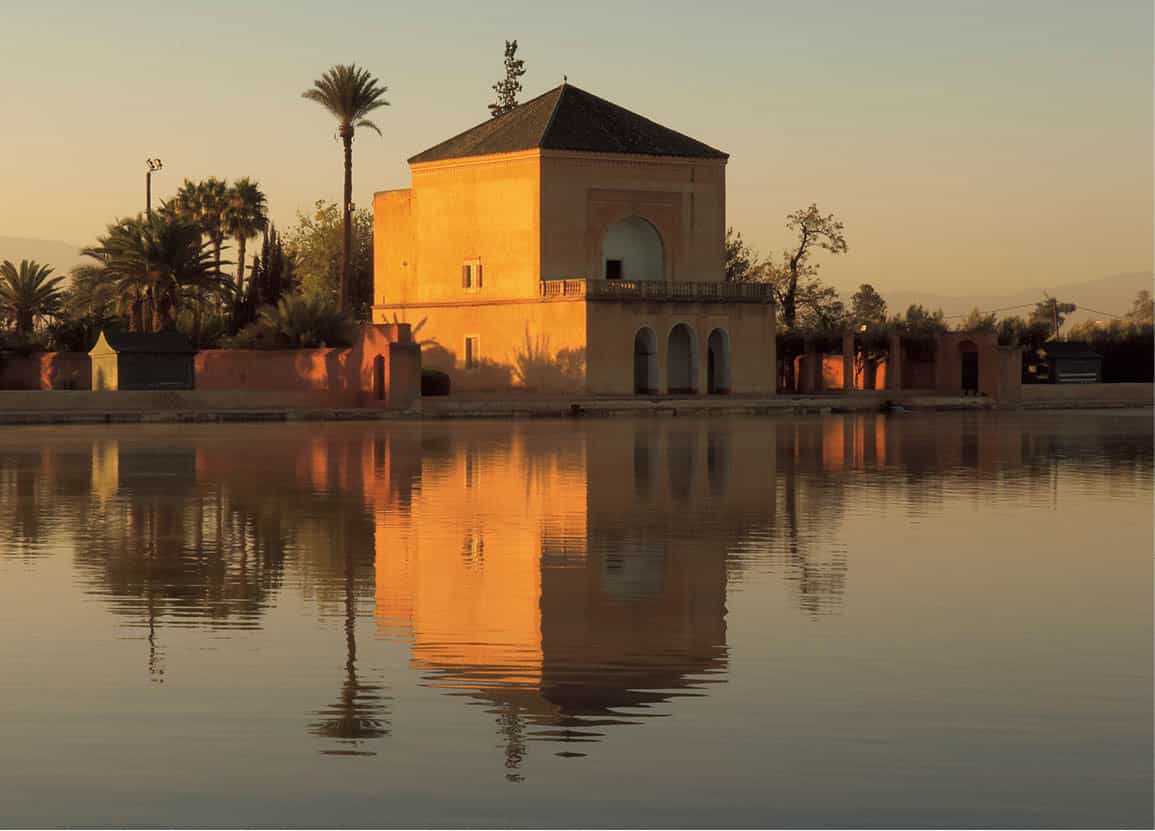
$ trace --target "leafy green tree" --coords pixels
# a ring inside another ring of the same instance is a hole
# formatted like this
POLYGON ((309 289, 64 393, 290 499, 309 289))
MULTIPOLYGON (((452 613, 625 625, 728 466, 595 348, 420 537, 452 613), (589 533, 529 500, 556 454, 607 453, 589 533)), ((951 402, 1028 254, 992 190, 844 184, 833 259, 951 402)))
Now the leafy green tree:
POLYGON ((871 284, 861 284, 858 290, 851 296, 850 321, 857 327, 865 326, 871 329, 877 329, 885 326, 887 318, 887 304, 880 294, 875 290, 871 284))
POLYGON ((740 233, 735 231, 732 227, 727 227, 724 245, 724 279, 729 282, 747 282, 756 281, 760 275, 759 260, 757 252, 745 243, 740 233))
POLYGON ((367 71, 352 65, 334 65, 311 88, 302 93, 303 97, 319 104, 329 111, 338 120, 338 132, 344 147, 343 234, 340 278, 338 292, 338 309, 349 310, 352 277, 353 225, 352 215, 354 208, 352 198, 352 145, 355 129, 363 127, 382 135, 380 128, 365 116, 389 103, 383 98, 388 89, 367 71))
POLYGON ((234 324, 237 329, 252 322, 261 306, 277 304, 281 297, 293 290, 295 283, 293 260, 286 250, 276 226, 270 223, 265 230, 260 253, 254 257, 252 269, 243 301, 237 304, 234 324))
POLYGON ((1155 303, 1149 290, 1145 289, 1139 291, 1131 309, 1125 317, 1126 321, 1137 326, 1152 326, 1155 321, 1155 303))
POLYGON ((497 96, 496 102, 488 106, 492 118, 496 118, 510 111, 518 106, 517 96, 522 90, 520 79, 525 73, 524 61, 516 57, 518 46, 517 40, 506 40, 505 45, 504 57, 505 77, 492 87, 497 96))
POLYGON ((848 249, 844 234, 844 225, 831 214, 823 215, 813 202, 809 207, 788 214, 786 227, 797 234, 796 244, 784 251, 782 264, 776 268, 780 310, 783 322, 788 329, 794 327, 798 311, 800 287, 804 291, 818 282, 819 265, 812 261, 816 251, 823 250, 835 255, 845 253, 848 249))
POLYGON ((281 298, 275 306, 271 305, 261 307, 255 321, 241 330, 234 338, 226 340, 226 344, 235 348, 280 349, 299 348, 349 347, 356 338, 357 328, 356 323, 351 316, 336 309, 322 298, 299 295, 290 295, 281 298))
POLYGON ((817 281, 812 281, 803 287, 798 296, 798 317, 796 323, 797 328, 814 333, 834 333, 841 332, 847 324, 847 311, 836 290, 817 281))
MULTIPOLYGON (((318 199, 311 217, 298 213, 297 224, 286 233, 285 250, 292 259, 297 283, 304 295, 320 298, 338 307, 342 272, 343 229, 341 212, 334 203, 318 199)), ((371 211, 361 209, 352 214, 354 247, 351 253, 348 305, 355 317, 367 320, 371 304, 373 284, 373 216, 371 211)))
POLYGON ((1044 324, 1048 327, 1049 337, 1057 338, 1067 315, 1076 311, 1077 307, 1074 303, 1061 302, 1054 298, 1048 298, 1037 303, 1029 318, 1029 323, 1044 324))
POLYGON ((236 277, 236 287, 238 294, 243 293, 246 249, 247 240, 265 230, 268 226, 267 199, 256 183, 247 178, 242 178, 234 182, 228 190, 226 205, 222 217, 222 227, 235 240, 237 248, 236 277))
POLYGON ((222 264, 222 251, 224 239, 229 233, 224 219, 229 208, 230 194, 226 181, 212 177, 198 182, 186 179, 172 202, 164 207, 169 213, 173 212, 187 223, 195 225, 211 242, 214 260, 219 272, 222 264))
POLYGON ((53 269, 36 261, 22 260, 18 268, 11 261, 5 260, 0 265, 0 315, 13 326, 17 335, 23 339, 31 337, 38 319, 58 316, 63 309, 64 293, 61 287, 63 276, 51 277, 53 269))
POLYGON ((983 313, 976 306, 970 313, 957 324, 957 331, 978 331, 993 332, 997 330, 997 317, 996 313, 983 313))
POLYGON ((945 333, 948 329, 942 309, 931 312, 920 304, 911 304, 903 315, 894 319, 892 323, 902 334, 914 338, 930 338, 945 333))
POLYGON ((1018 316, 1000 318, 995 328, 999 343, 1003 345, 1036 348, 1048 339, 1051 327, 1050 322, 1034 321, 1028 321, 1018 316))
POLYGON ((175 216, 155 212, 152 216, 120 220, 109 226, 107 234, 96 245, 83 249, 82 254, 96 261, 97 265, 79 269, 78 276, 85 282, 92 301, 114 301, 127 317, 131 331, 153 332, 174 326, 181 303, 210 291, 224 297, 231 297, 231 283, 221 275, 211 243, 203 241, 200 227, 175 216))

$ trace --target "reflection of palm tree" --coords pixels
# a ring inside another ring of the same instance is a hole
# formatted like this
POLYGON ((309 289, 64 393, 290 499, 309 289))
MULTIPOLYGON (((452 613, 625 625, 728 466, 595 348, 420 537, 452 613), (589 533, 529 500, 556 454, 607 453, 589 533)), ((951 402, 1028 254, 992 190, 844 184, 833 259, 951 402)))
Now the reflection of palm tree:
POLYGON ((510 703, 503 706, 498 713, 497 720, 499 731, 505 742, 505 756, 506 780, 513 782, 522 782, 525 778, 518 772, 526 754, 525 725, 518 708, 516 704, 510 703))
POLYGON ((324 719, 313 724, 310 731, 315 735, 335 739, 341 743, 341 747, 320 751, 329 755, 375 755, 372 751, 361 749, 364 740, 384 737, 389 734, 388 721, 384 717, 386 710, 380 686, 361 683, 357 675, 355 574, 352 552, 347 552, 345 557, 344 590, 346 651, 345 676, 338 702, 317 714, 324 719))

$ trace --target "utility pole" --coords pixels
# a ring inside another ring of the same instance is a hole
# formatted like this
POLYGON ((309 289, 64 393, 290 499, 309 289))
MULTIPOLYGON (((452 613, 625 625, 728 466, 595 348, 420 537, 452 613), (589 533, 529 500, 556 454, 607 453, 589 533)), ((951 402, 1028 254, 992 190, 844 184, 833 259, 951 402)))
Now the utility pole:
POLYGON ((147 158, 146 163, 147 168, 146 175, 146 219, 151 217, 151 177, 154 172, 160 171, 163 167, 162 161, 158 158, 147 158))

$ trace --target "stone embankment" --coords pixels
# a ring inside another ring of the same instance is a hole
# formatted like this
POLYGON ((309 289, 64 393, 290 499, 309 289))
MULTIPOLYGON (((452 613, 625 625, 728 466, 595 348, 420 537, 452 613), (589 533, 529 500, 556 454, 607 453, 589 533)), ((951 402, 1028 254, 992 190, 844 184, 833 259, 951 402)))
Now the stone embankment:
POLYGON ((912 392, 865 392, 804 396, 748 397, 744 396, 656 397, 437 397, 420 399, 413 408, 396 410, 326 406, 326 396, 313 393, 260 392, 203 390, 151 392, 29 391, 0 391, 0 425, 31 424, 218 423, 256 421, 362 421, 391 419, 550 418, 585 416, 794 415, 904 410, 911 411, 1151 407, 1155 393, 1153 384, 1023 386, 1021 403, 1005 406, 985 397, 940 395, 912 392))

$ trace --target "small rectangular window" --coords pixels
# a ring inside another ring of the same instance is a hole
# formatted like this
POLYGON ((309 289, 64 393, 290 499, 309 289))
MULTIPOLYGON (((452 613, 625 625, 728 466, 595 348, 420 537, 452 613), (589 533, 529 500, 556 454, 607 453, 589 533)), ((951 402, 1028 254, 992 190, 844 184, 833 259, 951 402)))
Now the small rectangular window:
POLYGON ((482 265, 480 259, 472 259, 462 264, 462 288, 471 291, 475 291, 481 288, 482 284, 482 265))
POLYGON ((605 262, 605 279, 612 280, 617 280, 622 278, 623 272, 623 261, 620 259, 607 259, 605 262))
POLYGON ((465 369, 469 370, 477 368, 480 359, 479 352, 479 336, 466 336, 465 341, 465 369))

